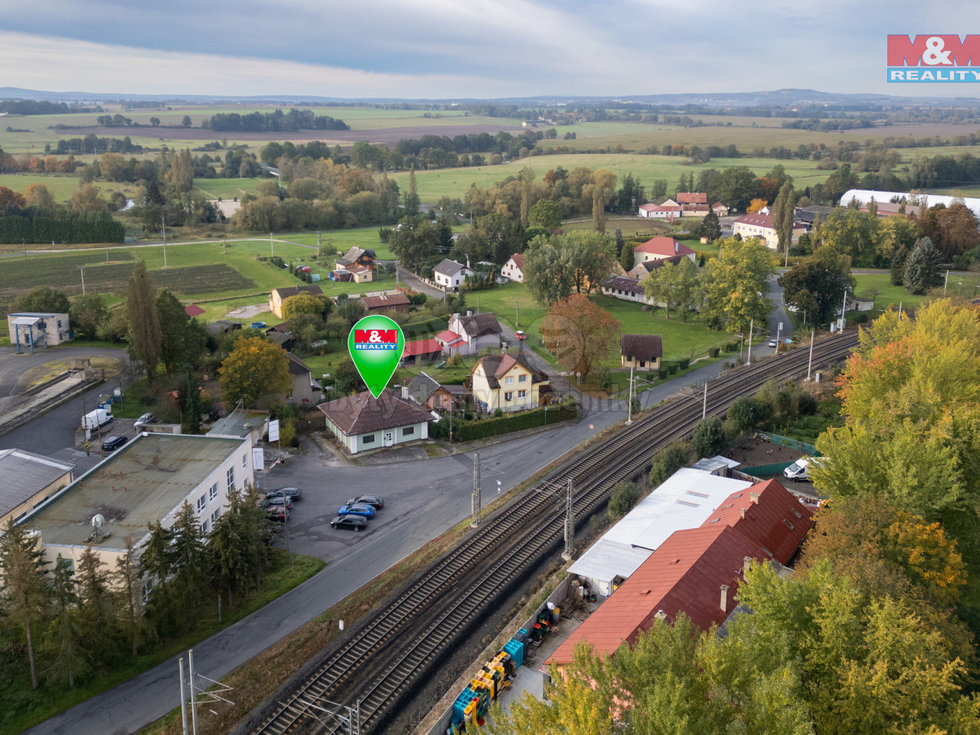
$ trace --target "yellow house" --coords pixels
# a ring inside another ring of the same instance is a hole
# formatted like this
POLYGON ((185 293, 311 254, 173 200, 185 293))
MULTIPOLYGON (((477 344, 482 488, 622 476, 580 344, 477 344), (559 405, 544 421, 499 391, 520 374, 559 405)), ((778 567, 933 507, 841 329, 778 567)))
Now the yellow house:
POLYGON ((625 368, 633 368, 641 370, 657 370, 660 366, 660 362, 663 352, 661 335, 631 334, 621 334, 621 366, 625 368))
POLYGON ((320 286, 315 285, 307 286, 283 287, 272 289, 269 299, 269 309, 280 319, 284 318, 282 310, 283 304, 286 299, 301 293, 308 293, 315 296, 323 296, 323 292, 320 286))
POLYGON ((485 356, 477 361, 471 372, 472 391, 475 402, 485 412, 493 412, 499 409, 504 412, 509 412, 532 409, 549 402, 550 388, 547 375, 529 366, 522 355, 504 354, 485 356))

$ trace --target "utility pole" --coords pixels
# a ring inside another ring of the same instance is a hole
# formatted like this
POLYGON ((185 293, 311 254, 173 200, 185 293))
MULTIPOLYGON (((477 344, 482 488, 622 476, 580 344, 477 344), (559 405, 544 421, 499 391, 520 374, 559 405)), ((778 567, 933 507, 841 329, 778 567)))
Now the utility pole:
POLYGON ((814 341, 815 334, 815 330, 812 330, 811 335, 811 340, 808 361, 808 368, 806 380, 809 381, 811 378, 811 374, 812 360, 814 341))
POLYGON ((566 515, 564 527, 564 549, 562 558, 569 562, 572 559, 574 532, 573 499, 573 485, 570 477, 567 482, 566 509, 566 515))
POLYGON ((750 319, 750 330, 748 346, 747 355, 747 365, 751 365, 751 354, 753 334, 754 319, 750 319))
POLYGON ((188 661, 189 677, 191 704, 191 713, 192 731, 193 735, 198 735, 197 709, 196 692, 195 694, 194 679, 193 649, 188 649, 188 661))
POLYGON ((702 420, 706 419, 707 397, 708 387, 707 380, 704 384, 703 400, 702 415, 702 420))
POLYGON ((185 689, 184 662, 184 657, 179 657, 179 678, 180 700, 182 724, 182 731, 183 735, 187 735, 188 731, 187 724, 186 697, 185 689))
POLYGON ((78 266, 81 274, 81 280, 82 294, 85 295, 86 291, 85 289, 84 272, 85 265, 83 264, 78 266))
POLYGON ((481 497, 479 471, 479 452, 474 452, 473 479, 472 509, 473 521, 471 525, 475 528, 479 526, 481 506, 481 497))
POLYGON ((948 280, 950 271, 947 268, 944 281, 944 296, 945 296, 947 292, 948 280))
POLYGON ((163 237, 163 246, 164 266, 165 270, 167 267, 167 262, 166 239, 166 235, 165 214, 162 214, 161 217, 163 237))
POLYGON ((632 409, 634 385, 634 366, 631 364, 630 370, 628 400, 628 417, 626 423, 628 426, 632 424, 632 409))
POLYGON ((274 233, 270 232, 270 257, 274 257, 274 247, 273 234, 274 233))
POLYGON ((519 300, 515 298, 515 328, 520 330, 519 319, 519 300))
POLYGON ((843 331, 846 324, 846 306, 847 290, 845 286, 843 297, 842 306, 842 310, 839 325, 839 331, 843 331))

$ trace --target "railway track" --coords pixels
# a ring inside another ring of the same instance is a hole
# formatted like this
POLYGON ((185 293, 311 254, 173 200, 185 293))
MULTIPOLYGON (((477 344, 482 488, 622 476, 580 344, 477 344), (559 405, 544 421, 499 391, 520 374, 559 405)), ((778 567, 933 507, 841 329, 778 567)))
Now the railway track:
MULTIPOLYGON (((346 732, 346 726, 320 719, 323 702, 358 703, 360 733, 374 732, 389 719, 422 677, 431 672, 447 649, 462 637, 498 599, 526 578, 541 561, 555 552, 562 542, 564 521, 564 485, 570 478, 574 487, 574 515, 583 522, 606 502, 613 486, 644 471, 655 452, 689 433, 701 418, 702 394, 692 392, 652 410, 628 427, 565 462, 542 483, 522 494, 406 587, 389 605, 374 615, 320 662, 315 671, 281 702, 277 712, 247 731, 263 735, 308 732, 346 732)), ((800 349, 722 375, 709 383, 706 415, 721 415, 735 398, 758 391, 767 381, 800 378, 806 373, 809 349, 800 349)), ((856 330, 818 341, 813 348, 813 365, 818 366, 844 358, 858 342, 856 330)))

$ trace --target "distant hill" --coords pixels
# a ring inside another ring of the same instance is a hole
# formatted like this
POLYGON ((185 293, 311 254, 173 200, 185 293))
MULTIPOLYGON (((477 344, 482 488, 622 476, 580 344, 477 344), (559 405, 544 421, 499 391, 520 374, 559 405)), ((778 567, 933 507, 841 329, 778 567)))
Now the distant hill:
POLYGON ((909 106, 980 107, 980 97, 918 97, 875 94, 843 94, 805 89, 787 89, 747 92, 648 94, 605 96, 547 96, 485 99, 471 98, 421 99, 373 98, 342 98, 307 95, 224 96, 220 95, 158 95, 98 93, 75 91, 59 92, 0 86, 0 99, 22 99, 88 103, 114 102, 160 101, 170 105, 191 104, 237 103, 252 105, 267 104, 402 104, 500 103, 529 107, 558 107, 568 105, 615 103, 729 108, 773 106, 783 107, 824 105, 904 107, 909 106))

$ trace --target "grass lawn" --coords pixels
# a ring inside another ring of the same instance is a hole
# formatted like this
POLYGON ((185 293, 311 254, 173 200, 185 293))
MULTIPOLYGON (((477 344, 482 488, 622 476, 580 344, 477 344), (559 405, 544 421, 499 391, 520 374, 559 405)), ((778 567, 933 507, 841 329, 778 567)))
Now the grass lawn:
MULTIPOLYGON (((281 234, 276 235, 283 239, 314 246, 318 244, 318 236, 325 259, 331 251, 344 253, 353 246, 375 250, 377 260, 396 260, 387 244, 380 241, 377 226, 348 229, 323 231, 319 233, 309 232, 301 232, 281 234)), ((330 262, 331 269, 334 264, 330 262)))
MULTIPOLYGON (((903 307, 918 306, 927 296, 909 294, 903 287, 891 285, 889 272, 879 273, 862 273, 854 274, 856 285, 855 290, 858 295, 866 297, 875 296, 875 313, 880 313, 891 305, 896 307, 901 303, 903 307)), ((976 298, 980 291, 980 273, 957 271, 950 271, 946 290, 950 296, 968 299, 976 298)))
POLYGON ((263 182, 271 179, 265 178, 195 178, 193 194, 212 199, 233 199, 244 194, 257 194, 258 186, 263 182))
POLYGON ((52 687, 31 691, 27 681, 24 685, 7 686, 0 694, 0 735, 14 735, 96 694, 106 690, 151 668, 235 623, 311 577, 326 565, 322 560, 295 554, 294 570, 290 570, 289 556, 283 551, 273 551, 273 567, 265 573, 263 588, 243 605, 229 610, 226 605, 220 623, 217 617, 216 603, 202 615, 195 630, 178 639, 168 640, 154 652, 142 655, 127 666, 118 668, 106 677, 73 690, 52 687))

